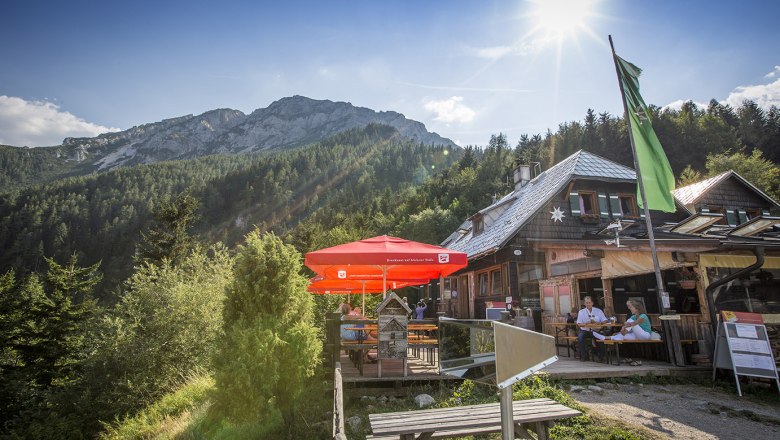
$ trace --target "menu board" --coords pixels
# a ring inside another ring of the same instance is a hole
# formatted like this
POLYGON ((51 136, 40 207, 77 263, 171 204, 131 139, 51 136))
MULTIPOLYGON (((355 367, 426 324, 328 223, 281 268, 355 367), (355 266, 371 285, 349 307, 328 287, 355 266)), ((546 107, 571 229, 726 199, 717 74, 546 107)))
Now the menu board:
POLYGON ((726 322, 721 322, 718 330, 713 367, 713 380, 715 376, 715 369, 720 368, 733 370, 739 394, 741 396, 738 375, 775 379, 780 387, 775 363, 765 325, 746 319, 731 319, 726 322))

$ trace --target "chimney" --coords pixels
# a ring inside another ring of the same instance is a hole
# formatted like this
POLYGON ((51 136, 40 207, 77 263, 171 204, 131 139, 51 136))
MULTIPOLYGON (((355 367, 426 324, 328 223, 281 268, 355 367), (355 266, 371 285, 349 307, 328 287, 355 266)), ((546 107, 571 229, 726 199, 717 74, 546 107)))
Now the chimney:
POLYGON ((531 179, 531 166, 529 165, 519 164, 514 170, 514 181, 515 191, 517 191, 521 188, 525 186, 531 179))

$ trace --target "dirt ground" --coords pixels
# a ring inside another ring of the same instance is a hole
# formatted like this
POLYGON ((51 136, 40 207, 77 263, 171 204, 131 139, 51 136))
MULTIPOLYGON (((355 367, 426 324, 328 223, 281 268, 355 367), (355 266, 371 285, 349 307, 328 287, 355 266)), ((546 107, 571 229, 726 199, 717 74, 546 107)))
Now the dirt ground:
POLYGON ((706 386, 692 385, 654 385, 601 383, 594 386, 573 386, 570 393, 575 399, 600 415, 620 419, 631 424, 643 426, 659 434, 660 438, 683 439, 743 439, 756 440, 780 438, 780 403, 769 404, 751 401, 749 397, 739 397, 734 389, 732 394, 706 386))

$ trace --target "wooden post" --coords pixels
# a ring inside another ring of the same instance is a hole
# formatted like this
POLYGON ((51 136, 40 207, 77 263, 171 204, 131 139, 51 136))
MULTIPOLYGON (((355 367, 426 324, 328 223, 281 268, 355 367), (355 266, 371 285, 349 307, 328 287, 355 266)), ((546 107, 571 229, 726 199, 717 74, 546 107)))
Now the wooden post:
POLYGON ((343 401, 343 385, 340 362, 337 362, 334 373, 334 395, 333 418, 333 440, 347 440, 345 433, 343 401))
POLYGON ((330 345, 332 348, 332 366, 335 370, 340 359, 341 344, 340 343, 340 323, 341 313, 328 313, 326 316, 326 335, 327 333, 326 345, 330 345))

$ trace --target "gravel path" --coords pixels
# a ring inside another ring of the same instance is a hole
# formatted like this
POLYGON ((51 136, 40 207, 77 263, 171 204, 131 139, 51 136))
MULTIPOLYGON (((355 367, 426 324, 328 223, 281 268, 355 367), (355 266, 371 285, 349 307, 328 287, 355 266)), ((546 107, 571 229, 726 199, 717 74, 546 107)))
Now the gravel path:
POLYGON ((631 424, 641 425, 671 439, 744 439, 755 440, 780 438, 780 405, 770 405, 751 402, 738 396, 736 392, 729 394, 706 387, 694 385, 619 385, 608 383, 602 383, 595 386, 571 386, 570 395, 593 411, 605 416, 620 419, 631 424))

